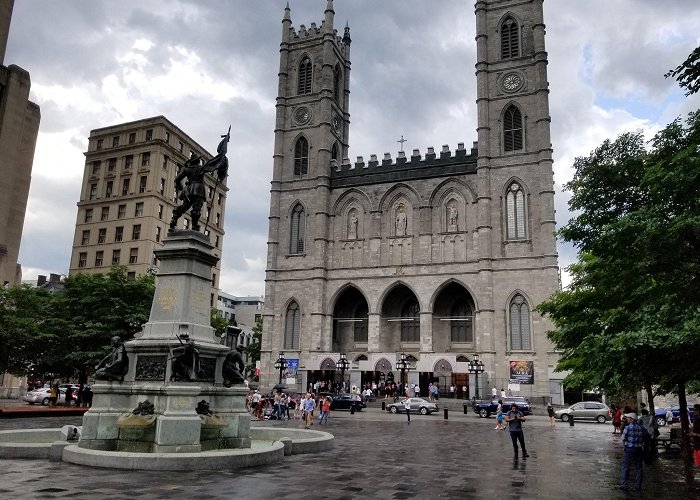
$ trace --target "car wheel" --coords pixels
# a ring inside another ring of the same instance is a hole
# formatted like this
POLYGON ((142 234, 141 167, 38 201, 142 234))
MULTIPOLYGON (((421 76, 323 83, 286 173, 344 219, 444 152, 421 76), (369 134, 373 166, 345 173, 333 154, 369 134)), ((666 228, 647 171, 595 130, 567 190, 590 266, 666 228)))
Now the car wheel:
POLYGON ((562 422, 568 422, 569 420, 569 414, 565 414, 567 413, 563 414, 562 414, 560 418, 562 422))
POLYGON ((662 427, 666 425, 666 419, 663 417, 658 417, 657 416, 656 421, 657 426, 662 427))
POLYGON ((29 405, 34 405, 34 402, 28 402, 29 405))
POLYGON ((605 416, 603 415, 599 415, 596 419, 598 423, 604 424, 607 420, 605 416))
POLYGON ((482 408, 479 412, 480 417, 483 418, 488 418, 490 415, 488 411, 489 410, 483 409, 482 408))
POLYGON ((47 406, 49 405, 49 401, 50 402, 48 397, 42 400, 42 405, 47 406))
POLYGON ((427 408, 423 407, 420 410, 420 414, 422 415, 426 415, 428 412, 427 408))
POLYGON ((398 411, 397 407, 393 406, 391 407, 390 408, 390 412, 396 414, 398 411))

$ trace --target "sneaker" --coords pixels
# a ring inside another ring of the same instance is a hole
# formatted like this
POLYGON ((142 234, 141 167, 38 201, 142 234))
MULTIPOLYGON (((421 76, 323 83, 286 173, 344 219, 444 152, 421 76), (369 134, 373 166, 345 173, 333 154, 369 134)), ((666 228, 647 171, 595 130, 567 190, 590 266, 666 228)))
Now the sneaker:
POLYGON ((525 458, 531 456, 527 453, 523 453, 523 457, 525 458))
POLYGON ((497 426, 493 429, 496 430, 500 430, 500 428, 501 427, 497 426))

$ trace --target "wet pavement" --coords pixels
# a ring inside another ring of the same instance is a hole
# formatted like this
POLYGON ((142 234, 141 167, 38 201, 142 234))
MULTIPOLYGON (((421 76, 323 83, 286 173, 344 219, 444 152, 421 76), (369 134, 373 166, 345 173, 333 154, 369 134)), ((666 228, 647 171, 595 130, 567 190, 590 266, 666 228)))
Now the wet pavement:
MULTIPOLYGON (((83 467, 44 460, 0 460, 0 498, 53 498, 128 499, 145 496, 149 498, 311 499, 476 499, 486 498, 603 499, 632 498, 675 499, 700 498, 697 489, 691 490, 685 478, 683 464, 678 453, 664 454, 651 466, 646 466, 643 491, 626 493, 617 490, 622 452, 619 437, 611 434, 611 425, 577 422, 574 427, 559 422, 553 430, 544 416, 532 416, 524 425, 526 443, 530 458, 515 460, 508 431, 495 431, 495 418, 483 419, 452 410, 447 421, 442 412, 428 416, 412 415, 409 425, 405 415, 392 415, 374 406, 352 416, 349 412, 332 412, 328 426, 314 425, 314 429, 327 430, 336 436, 334 449, 322 454, 285 457, 284 461, 274 465, 228 472, 132 472, 83 467)), ((52 417, 0 420, 0 430, 24 428, 57 427, 68 424, 81 425, 80 417, 52 417)), ((255 421, 252 425, 304 427, 301 421, 255 421)), ((700 471, 695 470, 695 486, 700 482, 700 471)))

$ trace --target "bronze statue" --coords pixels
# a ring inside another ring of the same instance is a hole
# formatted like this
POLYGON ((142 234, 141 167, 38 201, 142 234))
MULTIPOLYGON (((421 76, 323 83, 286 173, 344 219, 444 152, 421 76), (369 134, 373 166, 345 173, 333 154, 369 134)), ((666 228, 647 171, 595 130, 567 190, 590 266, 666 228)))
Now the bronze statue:
POLYGON ((95 380, 106 380, 110 381, 115 380, 123 381, 128 371, 129 363, 126 350, 119 336, 113 336, 111 339, 112 352, 107 356, 96 366, 95 380))
POLYGON ((183 335, 177 337, 180 342, 181 346, 171 350, 171 381, 195 381, 197 377, 201 375, 199 356, 199 352, 195 345, 194 339, 190 339, 188 335, 183 335))
POLYGON ((222 371, 223 385, 226 387, 231 387, 231 385, 244 383, 243 373, 245 368, 245 364, 242 357, 243 346, 238 345, 234 350, 229 351, 222 365, 222 371))
POLYGON ((210 407, 209 403, 205 400, 201 400, 198 404, 195 410, 198 415, 212 416, 214 414, 213 413, 210 409, 210 407))
POLYGON ((178 219, 191 207, 191 230, 200 231, 199 221, 202 207, 206 198, 204 183, 204 178, 207 173, 217 172, 217 181, 213 192, 212 199, 220 182, 226 177, 228 170, 227 147, 230 137, 230 126, 229 131, 223 136, 217 148, 217 155, 202 165, 200 157, 193 152, 190 158, 181 169, 175 180, 175 189, 179 199, 182 203, 174 209, 170 225, 171 231, 176 229, 178 219), (185 187, 181 184, 186 181, 185 187))
POLYGON ((139 402, 136 409, 134 409, 132 413, 136 415, 146 416, 154 414, 155 409, 154 405, 147 400, 139 402))

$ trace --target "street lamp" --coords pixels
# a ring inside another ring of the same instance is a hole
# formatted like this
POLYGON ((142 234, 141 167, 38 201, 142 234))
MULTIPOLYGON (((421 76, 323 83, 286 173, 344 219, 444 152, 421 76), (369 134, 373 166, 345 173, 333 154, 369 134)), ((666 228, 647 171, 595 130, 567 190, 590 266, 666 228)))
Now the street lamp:
POLYGON ((340 369, 341 373, 341 387, 342 389, 342 385, 345 381, 344 376, 345 371, 348 370, 350 365, 344 353, 340 353, 340 358, 337 363, 337 367, 340 369))
POLYGON ((406 362, 406 357, 405 353, 402 353, 400 358, 396 364, 396 370, 401 372, 401 376, 400 380, 402 387, 403 392, 406 392, 404 381, 404 373, 409 369, 409 365, 407 361, 406 362))
POLYGON ((468 365, 468 372, 475 374, 475 383, 476 389, 475 398, 478 399, 479 397, 479 391, 478 378, 479 374, 484 372, 484 365, 479 359, 479 355, 474 353, 473 358, 468 365))
POLYGON ((282 380, 283 372, 287 367, 287 361, 284 357, 284 354, 280 352, 279 357, 276 361, 274 365, 275 369, 280 371, 279 372, 279 384, 282 384, 282 380))

